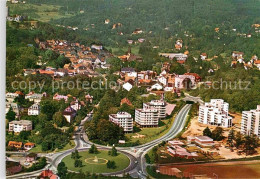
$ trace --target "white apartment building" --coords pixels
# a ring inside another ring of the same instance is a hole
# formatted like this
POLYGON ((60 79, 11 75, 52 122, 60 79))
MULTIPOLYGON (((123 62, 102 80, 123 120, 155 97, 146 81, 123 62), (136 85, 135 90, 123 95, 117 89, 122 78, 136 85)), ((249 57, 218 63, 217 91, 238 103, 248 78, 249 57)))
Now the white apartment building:
POLYGON ((34 104, 33 105, 29 107, 28 111, 28 115, 39 115, 40 113, 40 105, 36 103, 34 104))
POLYGON ((142 127, 157 127, 159 122, 158 110, 149 106, 145 106, 145 104, 142 109, 136 109, 135 112, 135 122, 141 126, 142 127))
POLYGON ((109 120, 114 123, 118 125, 124 129, 124 132, 133 132, 133 119, 131 115, 132 114, 130 114, 126 112, 119 112, 116 114, 110 114, 109 116, 109 120))
POLYGON ((200 123, 214 125, 222 127, 231 127, 232 125, 232 117, 228 116, 228 114, 229 104, 225 102, 221 99, 211 99, 211 101, 210 102, 200 106, 199 109, 199 121, 200 123))
POLYGON ((241 133, 245 135, 249 135, 254 134, 260 137, 260 121, 259 123, 260 117, 260 105, 257 105, 257 109, 248 111, 243 111, 242 114, 241 129, 241 133))
POLYGON ((20 133, 22 131, 31 131, 32 129, 32 122, 28 120, 22 120, 18 121, 13 121, 9 122, 9 131, 13 131, 17 133, 20 133))
POLYGON ((143 107, 147 108, 152 107, 150 108, 154 108, 156 109, 158 113, 158 117, 161 119, 162 119, 166 117, 166 102, 162 100, 152 100, 151 102, 145 103, 144 102, 143 107))

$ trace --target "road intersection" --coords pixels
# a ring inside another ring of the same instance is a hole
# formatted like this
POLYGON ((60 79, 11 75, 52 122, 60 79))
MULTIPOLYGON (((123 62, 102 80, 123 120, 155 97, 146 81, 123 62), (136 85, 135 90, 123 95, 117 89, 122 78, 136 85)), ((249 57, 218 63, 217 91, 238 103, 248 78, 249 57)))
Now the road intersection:
MULTIPOLYGON (((186 104, 178 113, 175 119, 173 124, 168 132, 163 136, 159 138, 148 143, 133 147, 117 147, 118 151, 124 154, 128 157, 130 161, 130 165, 124 170, 112 173, 105 173, 102 175, 113 176, 121 176, 126 173, 129 173, 132 177, 137 178, 146 178, 147 174, 146 169, 145 155, 150 149, 159 144, 163 141, 167 141, 171 139, 176 137, 183 129, 185 125, 188 114, 191 108, 191 104, 186 104)), ((42 170, 46 169, 50 169, 56 172, 58 164, 62 161, 63 158, 70 154, 75 150, 82 151, 88 150, 92 144, 88 139, 85 133, 84 126, 83 128, 85 122, 91 120, 91 115, 88 115, 81 123, 79 127, 78 131, 76 131, 74 135, 74 139, 76 146, 72 149, 71 149, 57 153, 45 155, 50 162, 44 169, 37 171, 29 173, 18 174, 16 175, 6 177, 9 178, 32 178, 38 176, 42 170)), ((95 145, 100 149, 106 150, 111 149, 111 147, 99 145, 95 145)))

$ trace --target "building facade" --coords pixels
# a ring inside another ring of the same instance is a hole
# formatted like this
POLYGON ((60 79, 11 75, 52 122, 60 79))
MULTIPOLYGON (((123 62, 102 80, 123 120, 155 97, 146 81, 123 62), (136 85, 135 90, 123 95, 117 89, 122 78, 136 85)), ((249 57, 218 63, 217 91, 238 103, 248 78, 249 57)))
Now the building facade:
POLYGON ((260 137, 260 121, 259 123, 260 117, 260 105, 257 105, 257 109, 248 111, 243 111, 242 114, 241 129, 241 133, 245 135, 249 135, 254 134, 260 137))
POLYGON ((33 104, 33 105, 29 107, 28 111, 28 115, 39 115, 40 113, 40 105, 38 104, 33 104))
POLYGON ((131 115, 132 114, 130 114, 126 112, 119 112, 116 114, 110 114, 109 116, 109 120, 114 123, 118 125, 124 129, 124 132, 133 132, 133 119, 131 115))
POLYGON ((208 103, 205 103, 205 105, 201 105, 199 108, 199 121, 200 123, 214 125, 222 127, 231 127, 232 125, 232 117, 228 116, 228 114, 229 104, 225 102, 221 99, 210 99, 212 100, 208 103))
POLYGON ((13 121, 9 122, 9 131, 14 131, 12 132, 20 133, 22 131, 31 131, 32 129, 32 122, 28 120, 22 120, 18 121, 13 121))
POLYGON ((136 109, 135 112, 135 122, 141 126, 142 127, 157 127, 159 122, 158 111, 157 109, 145 106, 141 109, 136 109))
POLYGON ((156 109, 158 113, 158 117, 161 119, 165 118, 166 116, 166 102, 162 100, 152 100, 151 102, 145 103, 144 102, 143 106, 148 108, 151 107, 149 108, 154 108, 156 109))

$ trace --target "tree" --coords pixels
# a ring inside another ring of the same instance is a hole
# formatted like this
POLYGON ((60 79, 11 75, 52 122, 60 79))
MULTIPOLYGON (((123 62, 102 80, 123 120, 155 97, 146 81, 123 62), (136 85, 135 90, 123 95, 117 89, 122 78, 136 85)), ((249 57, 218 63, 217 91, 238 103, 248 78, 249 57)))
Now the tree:
POLYGON ((31 135, 31 131, 21 131, 19 135, 19 137, 22 141, 27 140, 29 139, 27 138, 31 135))
POLYGON ((53 116, 53 120, 55 124, 59 127, 64 127, 62 126, 66 125, 66 121, 63 115, 62 116, 62 112, 56 112, 53 116))
POLYGON ((234 130, 232 129, 229 131, 228 138, 227 142, 230 147, 233 147, 234 145, 233 141, 235 136, 234 135, 234 130))
POLYGON ((6 119, 10 122, 14 120, 15 120, 16 113, 13 111, 12 107, 10 107, 8 112, 6 114, 6 119))
POLYGON ((151 159, 149 155, 147 154, 145 154, 145 158, 147 163, 150 164, 151 163, 151 159))
POLYGON ((115 169, 116 168, 116 164, 115 161, 110 161, 110 159, 107 163, 107 168, 110 169, 115 169))
POLYGON ((90 155, 91 154, 95 154, 99 153, 98 149, 97 148, 93 143, 90 149, 89 150, 90 155))
POLYGON ((203 135, 205 136, 212 137, 212 133, 210 129, 207 127, 203 130, 203 135))
POLYGON ((110 155, 113 156, 117 156, 118 154, 117 155, 117 150, 114 145, 111 150, 111 151, 110 155))
POLYGON ((52 118, 55 113, 56 111, 57 113, 58 107, 58 103, 56 101, 50 100, 42 100, 40 103, 41 108, 41 112, 47 115, 47 118, 48 120, 52 120, 52 118))
POLYGON ((220 127, 216 127, 212 132, 212 138, 217 141, 224 139, 223 138, 223 129, 220 127))
POLYGON ((57 169, 58 173, 57 173, 59 177, 63 178, 66 177, 67 173, 68 173, 67 168, 64 162, 60 162, 62 163, 59 163, 57 169))
POLYGON ((175 97, 174 93, 170 92, 166 92, 165 95, 165 100, 170 103, 174 103, 176 97, 175 97))
POLYGON ((255 135, 249 135, 245 136, 245 142, 244 140, 245 144, 245 149, 247 156, 248 154, 252 154, 256 151, 255 150, 258 146, 258 140, 259 140, 257 136, 255 135))
POLYGON ((49 143, 45 141, 43 141, 41 145, 42 151, 46 151, 50 150, 49 143))
POLYGON ((75 160, 80 158, 78 150, 75 150, 75 152, 72 152, 71 157, 72 159, 76 159, 75 160))
POLYGON ((236 141, 235 145, 237 149, 238 148, 243 144, 243 138, 241 133, 239 132, 238 131, 235 137, 235 143, 236 141))
POLYGON ((82 167, 83 165, 82 166, 82 161, 78 159, 77 158, 74 162, 74 167, 82 167))

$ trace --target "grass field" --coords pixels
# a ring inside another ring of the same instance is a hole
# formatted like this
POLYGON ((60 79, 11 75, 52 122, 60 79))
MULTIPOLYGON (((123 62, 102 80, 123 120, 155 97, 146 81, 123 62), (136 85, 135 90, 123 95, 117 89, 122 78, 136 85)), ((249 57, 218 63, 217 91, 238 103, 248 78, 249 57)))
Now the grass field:
MULTIPOLYGON (((128 52, 128 47, 117 48, 115 47, 109 47, 106 49, 112 49, 113 54, 118 55, 122 55, 126 54, 127 50, 128 52)), ((139 45, 132 45, 131 48, 131 53, 135 54, 139 54, 139 45)))
POLYGON ((88 172, 93 173, 108 173, 113 172, 120 171, 128 167, 130 162, 128 157, 120 153, 119 152, 118 156, 110 156, 108 155, 108 151, 103 150, 98 154, 89 154, 88 151, 80 152, 80 160, 82 161, 83 167, 77 168, 74 167, 74 159, 71 158, 71 155, 66 156, 62 161, 65 162, 65 163, 69 170, 78 171, 88 172), (96 155, 98 159, 99 158, 103 159, 102 162, 103 162, 105 158, 105 161, 109 160, 111 161, 115 161, 116 167, 115 169, 108 169, 106 165, 107 164, 102 163, 92 164, 86 162, 85 160, 87 159, 91 159, 95 158, 96 155))
MULTIPOLYGON (((69 143, 62 149, 57 149, 53 152, 59 152, 67 150, 75 147, 75 143, 74 140, 71 140, 70 143, 69 143)), ((46 153, 50 151, 45 152, 41 150, 41 145, 37 145, 37 146, 30 150, 30 152, 39 153, 46 153)))
POLYGON ((30 4, 9 4, 10 15, 21 14, 21 15, 25 15, 36 20, 38 20, 44 22, 48 22, 53 19, 53 20, 62 18, 63 17, 69 17, 74 16, 70 14, 62 15, 59 12, 60 6, 49 5, 45 4, 38 5, 30 4))
POLYGON ((158 138, 159 138, 167 133, 172 125, 174 120, 175 115, 174 117, 165 120, 161 120, 159 127, 151 128, 142 128, 140 132, 138 132, 138 134, 147 136, 144 138, 133 138, 133 136, 137 135, 134 133, 130 133, 125 135, 130 139, 130 142, 135 142, 139 140, 140 143, 143 144, 149 142, 158 138))

